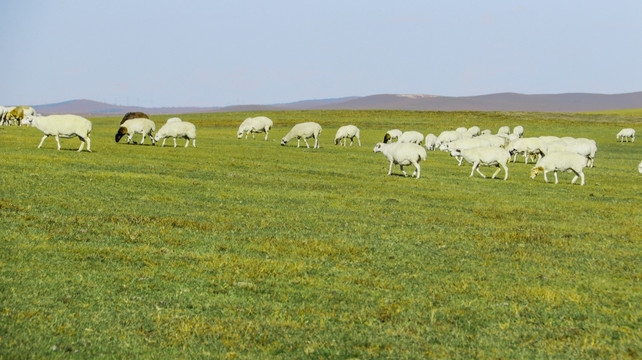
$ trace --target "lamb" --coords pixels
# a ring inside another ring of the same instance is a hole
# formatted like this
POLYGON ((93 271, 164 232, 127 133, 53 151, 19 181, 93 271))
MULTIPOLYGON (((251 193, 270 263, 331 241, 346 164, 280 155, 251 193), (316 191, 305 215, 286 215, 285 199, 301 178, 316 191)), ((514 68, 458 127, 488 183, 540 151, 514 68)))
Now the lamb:
POLYGON ((627 141, 625 142, 629 142, 629 139, 633 140, 630 142, 635 142, 635 130, 631 128, 624 128, 617 134, 616 139, 620 140, 622 142, 627 141))
POLYGON ((149 116, 146 114, 142 112, 127 112, 123 117, 120 123, 121 126, 125 121, 126 121, 130 119, 140 118, 144 118, 149 119, 149 116))
POLYGON ((422 133, 415 131, 409 131, 402 133, 403 134, 398 137, 398 142, 405 143, 414 143, 420 145, 424 141, 424 137, 422 133))
POLYGON ((92 123, 84 117, 67 114, 65 115, 35 116, 28 116, 23 118, 22 125, 31 126, 35 127, 44 133, 38 148, 40 148, 47 137, 54 136, 57 143, 57 150, 61 149, 59 138, 71 138, 77 136, 82 141, 78 151, 82 151, 86 142, 88 152, 91 152, 90 145, 90 135, 92 128, 92 123))
POLYGON ((161 138, 163 141, 160 147, 164 146, 166 138, 172 137, 174 141, 174 147, 177 147, 176 140, 178 138, 185 138, 186 140, 185 147, 189 147, 188 146, 191 139, 193 143, 193 147, 196 147, 195 141, 196 135, 196 129, 195 125, 189 122, 181 121, 169 121, 176 118, 172 118, 167 121, 166 124, 161 127, 155 135, 154 139, 157 143, 161 138))
POLYGON ((424 144, 427 150, 431 150, 431 151, 436 149, 436 146, 437 136, 431 133, 426 135, 424 144))
POLYGON ((554 153, 550 153, 543 157, 537 163, 531 170, 530 176, 533 180, 539 173, 543 172, 545 181, 548 184, 547 175, 548 172, 553 171, 555 176, 555 184, 558 183, 557 171, 566 171, 573 172, 576 176, 572 179, 571 184, 575 183, 579 176, 581 179, 580 185, 585 185, 585 178, 583 170, 587 165, 588 159, 584 156, 570 152, 556 152, 554 153))
POLYGON ((376 153, 380 152, 388 159, 390 163, 388 175, 391 175, 393 164, 399 164, 402 172, 406 177, 407 173, 403 170, 403 166, 410 165, 410 164, 414 165, 416 170, 412 175, 419 179, 421 170, 419 162, 422 160, 426 160, 427 156, 426 149, 419 145, 412 143, 405 143, 398 142, 389 144, 383 143, 377 143, 373 151, 376 153))
POLYGON ((243 121, 239 127, 237 134, 237 138, 241 139, 245 133, 245 140, 251 132, 254 140, 255 136, 255 133, 265 132, 265 139, 267 142, 270 129, 273 127, 273 121, 267 117, 263 116, 259 116, 257 117, 253 117, 247 118, 243 121))
POLYGON ((483 178, 487 178, 479 169, 480 166, 495 166, 498 168, 492 176, 493 180, 503 167, 505 174, 504 180, 508 180, 508 169, 507 164, 510 159, 510 154, 506 149, 490 146, 487 147, 478 147, 469 149, 457 150, 459 149, 451 151, 451 156, 455 157, 460 156, 469 163, 473 164, 470 176, 471 178, 476 170, 483 178))
POLYGON ((348 137, 351 141, 350 146, 352 146, 355 136, 358 141, 359 146, 361 146, 360 139, 360 131, 357 126, 351 125, 347 125, 339 128, 335 136, 335 145, 336 145, 343 140, 343 146, 346 146, 347 141, 348 137))
POLYGON ((386 132, 386 134, 384 136, 384 143, 388 143, 389 142, 393 139, 397 139, 402 135, 402 131, 398 129, 393 129, 386 132))
POLYGON ((297 148, 300 147, 300 141, 302 137, 308 149, 310 147, 307 141, 307 138, 313 137, 315 140, 314 148, 319 148, 319 136, 322 131, 322 126, 315 122, 306 122, 294 125, 290 132, 283 137, 281 141, 281 145, 284 146, 292 139, 296 137, 297 139, 297 148))
POLYGON ((155 140, 153 136, 153 132, 155 131, 156 127, 155 123, 151 120, 146 118, 135 118, 127 120, 121 124, 119 129, 115 136, 115 141, 118 143, 121 138, 125 135, 127 135, 127 143, 133 142, 132 139, 133 135, 138 133, 142 134, 142 139, 140 144, 144 144, 145 136, 148 135, 152 141, 152 145, 155 145, 155 140))

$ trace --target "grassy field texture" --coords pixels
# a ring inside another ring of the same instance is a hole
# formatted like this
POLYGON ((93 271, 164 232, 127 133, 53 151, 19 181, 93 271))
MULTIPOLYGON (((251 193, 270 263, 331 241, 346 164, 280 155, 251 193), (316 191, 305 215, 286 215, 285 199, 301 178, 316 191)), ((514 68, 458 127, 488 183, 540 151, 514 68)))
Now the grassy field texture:
MULTIPOLYGON (((641 280, 642 175, 636 169, 642 158, 642 142, 618 144, 614 136, 625 126, 642 131, 642 119, 624 114, 558 114, 503 112, 293 111, 260 113, 273 119, 275 126, 266 143, 260 133, 255 140, 237 140, 235 133, 242 120, 257 113, 186 114, 180 117, 197 125, 197 148, 169 147, 117 144, 113 141, 120 118, 93 118, 92 153, 77 153, 78 139, 62 139, 59 152, 52 137, 37 149, 42 134, 35 128, 0 127, 0 234, 0 358, 82 357, 137 358, 404 358, 638 358, 642 357, 641 280), (593 138, 599 145, 594 168, 586 169, 586 186, 570 185, 571 173, 560 174, 558 185, 528 178, 533 164, 511 163, 508 181, 469 177, 470 165, 460 166, 445 152, 429 152, 419 179, 401 177, 398 166, 387 176, 388 162, 372 148, 391 127, 427 133, 475 125, 495 131, 502 125, 523 125, 527 136, 553 135, 593 138), (296 122, 317 121, 323 126, 320 149, 296 148, 296 141, 282 148, 278 142, 296 122), (363 147, 343 147, 332 145, 337 127, 348 124, 360 126, 363 147)), ((159 128, 169 116, 152 116, 159 128)))

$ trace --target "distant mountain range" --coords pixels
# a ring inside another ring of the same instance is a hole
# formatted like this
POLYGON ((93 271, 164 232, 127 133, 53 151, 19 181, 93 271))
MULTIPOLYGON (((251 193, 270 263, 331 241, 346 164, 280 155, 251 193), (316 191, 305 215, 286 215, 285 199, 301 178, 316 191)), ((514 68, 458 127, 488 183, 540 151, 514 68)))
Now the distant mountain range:
POLYGON ((32 105, 38 112, 44 114, 61 114, 68 113, 99 116, 117 116, 132 111, 140 111, 149 114, 173 114, 219 112, 260 111, 303 110, 419 110, 430 111, 522 111, 545 112, 582 112, 642 108, 642 92, 607 95, 609 94, 577 93, 528 95, 515 93, 502 93, 476 96, 454 97, 414 94, 415 95, 385 94, 360 97, 350 97, 331 99, 309 100, 290 103, 266 105, 244 105, 221 107, 163 107, 153 108, 115 105, 89 100, 73 100, 54 104, 40 105, 32 105))

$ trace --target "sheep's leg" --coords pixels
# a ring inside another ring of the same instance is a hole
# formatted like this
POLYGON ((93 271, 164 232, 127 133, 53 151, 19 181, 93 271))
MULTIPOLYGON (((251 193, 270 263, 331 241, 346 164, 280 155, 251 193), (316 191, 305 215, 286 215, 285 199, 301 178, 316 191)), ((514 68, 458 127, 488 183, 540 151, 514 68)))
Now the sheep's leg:
POLYGON ((177 147, 176 137, 173 137, 174 147, 177 147))
POLYGON ((85 140, 87 147, 87 151, 90 152, 91 152, 90 147, 90 142, 91 144, 90 139, 88 135, 85 139, 85 140))
POLYGON ((480 170, 480 166, 478 165, 476 169, 476 170, 483 178, 487 178, 486 177, 480 170))
POLYGON ((502 164, 503 169, 504 167, 505 175, 504 180, 507 180, 508 178, 508 168, 506 164, 502 164))
POLYGON ((358 136, 357 138, 359 147, 360 146, 361 146, 360 138, 358 136))
POLYGON ((402 172, 404 175, 405 176, 407 177, 407 173, 403 170, 403 165, 400 164, 400 168, 402 172))
POLYGON ((297 138, 297 148, 301 147, 300 146, 300 138, 297 138))
POLYGON ((388 175, 391 175, 393 165, 393 161, 390 161, 390 163, 388 175))
POLYGON ((583 172, 582 171, 578 174, 580 174, 580 178, 581 180, 580 184, 582 187, 585 183, 585 177, 583 172))
POLYGON ((491 178, 494 179, 495 179, 497 174, 501 171, 501 169, 500 165, 497 165, 497 169, 496 170, 493 174, 491 178))
POLYGON ((193 147, 196 147, 195 140, 194 138, 193 141, 193 147))
POLYGON ((463 156, 457 156, 455 157, 458 162, 458 166, 461 166, 463 162, 463 156))
POLYGON ((41 147, 44 141, 48 136, 49 135, 44 135, 41 140, 40 145, 39 143, 38 148, 42 148, 41 147))
POLYGON ((548 171, 549 170, 545 170, 544 173, 544 178, 546 183, 548 183, 547 175, 548 171))
POLYGON ((415 167, 416 168, 412 175, 414 177, 416 173, 416 178, 419 179, 420 177, 420 167, 419 162, 414 162, 413 164, 415 167))
POLYGON ((163 138, 163 140, 161 146, 162 147, 164 147, 166 140, 166 138, 163 138))
POLYGON ((476 163, 473 163, 471 173, 469 177, 472 177, 474 174, 474 172, 478 164, 479 163, 474 162, 476 163))
POLYGON ((554 171, 555 180, 555 184, 558 184, 558 179, 557 170, 554 171))
POLYGON ((186 138, 186 142, 184 147, 186 147, 187 148, 189 144, 190 140, 189 138, 186 138))
POLYGON ((81 137, 79 135, 79 140, 80 138, 81 142, 79 149, 77 150, 78 152, 82 151, 83 148, 85 144, 85 140, 81 137))
POLYGON ((60 150, 61 148, 59 140, 59 136, 57 135, 55 135, 55 139, 57 143, 57 149, 60 150))
POLYGON ((316 135, 314 137, 315 141, 315 145, 314 148, 319 148, 319 146, 318 135, 316 135))
POLYGON ((142 133, 142 138, 140 144, 142 145, 144 143, 145 139, 145 133, 142 133))
POLYGON ((303 138, 304 141, 308 149, 309 147, 310 149, 309 143, 308 143, 306 138, 303 138))

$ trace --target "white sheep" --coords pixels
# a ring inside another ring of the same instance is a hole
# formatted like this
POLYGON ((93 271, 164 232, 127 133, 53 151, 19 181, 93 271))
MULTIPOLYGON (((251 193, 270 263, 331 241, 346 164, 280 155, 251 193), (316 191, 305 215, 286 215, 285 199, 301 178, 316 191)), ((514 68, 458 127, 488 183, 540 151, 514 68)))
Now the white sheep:
POLYGON ((183 120, 177 117, 172 117, 167 120, 165 124, 180 122, 183 120))
POLYGON ((507 146, 509 141, 507 137, 501 135, 483 134, 482 135, 475 137, 478 139, 482 139, 486 140, 490 142, 491 146, 500 147, 505 147, 507 146))
POLYGON ((157 142, 163 139, 161 147, 165 145, 166 138, 170 137, 173 138, 175 148, 177 146, 176 139, 179 138, 185 138, 186 140, 185 147, 189 147, 188 146, 191 139, 194 147, 196 147, 195 141, 196 135, 196 129, 195 125, 189 122, 181 121, 175 121, 169 122, 170 118, 158 131, 153 139, 157 142))
POLYGON ((623 141, 629 142, 629 139, 633 140, 630 142, 635 142, 635 129, 629 128, 624 128, 617 134, 616 139, 620 140, 621 142, 625 142, 623 141))
POLYGON ((414 165, 416 170, 413 172, 412 176, 416 176, 419 180, 421 171, 419 161, 426 160, 427 156, 426 149, 419 145, 412 143, 406 143, 396 142, 394 143, 377 143, 373 149, 374 153, 380 152, 388 159, 390 163, 388 175, 392 175, 392 168, 394 164, 398 164, 404 176, 407 176, 406 172, 403 170, 403 166, 414 165))
POLYGON ((539 173, 543 172, 545 180, 548 184, 547 173, 553 170, 555 177, 555 184, 559 183, 557 173, 559 171, 566 171, 573 172, 575 175, 571 182, 573 185, 579 176, 581 179, 580 185, 584 185, 585 181, 583 170, 587 165, 588 159, 584 156, 575 153, 567 152, 556 152, 554 153, 550 153, 540 159, 535 166, 531 170, 530 176, 533 180, 539 173))
POLYGON ((470 176, 471 178, 476 170, 483 178, 487 178, 479 169, 480 166, 494 166, 498 168, 492 176, 493 180, 503 167, 505 174, 504 180, 508 180, 508 169, 507 164, 510 159, 510 153, 505 149, 492 146, 487 147, 478 147, 469 149, 457 150, 453 150, 450 155, 454 157, 460 156, 469 163, 473 164, 470 176))
POLYGON ((132 138, 134 134, 142 134, 142 138, 140 144, 143 144, 145 139, 146 135, 150 137, 153 146, 155 143, 153 132, 155 131, 156 127, 155 123, 151 120, 146 118, 135 118, 124 121, 121 125, 119 129, 115 136, 115 141, 118 143, 121 138, 125 135, 127 135, 127 143, 133 142, 132 138))
POLYGON ((435 145, 438 149, 441 145, 441 144, 449 142, 463 138, 462 137, 462 133, 460 132, 448 130, 440 133, 440 134, 437 138, 435 145))
POLYGON ((539 138, 532 137, 528 138, 520 138, 515 140, 510 143, 507 148, 510 153, 513 157, 513 162, 515 162, 518 154, 523 154, 525 163, 527 165, 529 157, 538 156, 538 159, 541 159, 542 155, 547 153, 547 146, 545 142, 539 138))
POLYGON ((57 143, 57 150, 61 149, 59 138, 72 138, 77 136, 82 141, 78 151, 81 151, 86 143, 88 152, 91 152, 90 145, 90 135, 92 128, 92 123, 86 118, 76 115, 65 114, 67 115, 33 116, 23 117, 21 125, 32 126, 38 129, 44 133, 38 148, 40 148, 47 137, 54 136, 57 143))
POLYGON ((517 137, 523 137, 524 131, 524 130, 523 126, 519 125, 514 127, 513 131, 512 135, 513 134, 517 135, 517 137))
POLYGON ((431 151, 436 149, 436 143, 437 139, 436 135, 430 133, 426 135, 424 144, 427 150, 431 150, 431 151))
POLYGON ((407 131, 403 133, 398 137, 398 142, 405 143, 414 143, 420 145, 423 143, 424 139, 424 135, 421 133, 417 131, 407 131))
MULTIPOLYGON (((492 146, 491 141, 479 137, 468 139, 461 139, 453 141, 449 143, 442 144, 439 149, 442 151, 444 151, 452 153, 453 150, 461 150, 474 148, 479 147, 488 147, 492 146)), ((458 162, 458 166, 462 166, 463 158, 460 156, 454 156, 458 162)))
POLYGON ((322 126, 315 122, 307 122, 305 123, 301 123, 294 125, 290 132, 283 137, 281 141, 281 145, 284 146, 292 139, 296 137, 297 139, 297 148, 300 147, 300 140, 303 139, 308 149, 310 147, 307 141, 307 138, 313 137, 315 140, 314 148, 319 148, 319 136, 322 131, 322 126))
POLYGON ((501 127, 500 127, 497 133, 497 134, 501 134, 508 135, 510 134, 510 127, 508 126, 503 126, 501 127))
POLYGON ((469 130, 465 127, 459 127, 454 131, 462 133, 465 133, 469 130))
POLYGON ((361 146, 360 139, 360 131, 357 126, 351 125, 347 125, 339 128, 336 133, 334 142, 336 146, 343 139, 343 146, 346 146, 347 141, 348 137, 351 141, 349 146, 352 146, 355 137, 358 141, 359 146, 361 146))
POLYGON ((595 156, 597 150, 597 146, 595 141, 591 139, 581 138, 563 138, 559 141, 554 143, 550 143, 548 146, 548 152, 571 152, 587 157, 587 166, 592 167, 594 166, 594 162, 595 156))
POLYGON ((493 132, 489 129, 485 129, 481 131, 480 135, 491 135, 492 133, 493 132))
POLYGON ((466 133, 473 137, 479 136, 481 133, 481 131, 480 127, 476 126, 473 126, 467 129, 466 133))
POLYGON ((253 139, 255 138, 255 133, 265 132, 265 139, 267 142, 270 129, 273 127, 273 121, 267 117, 263 116, 256 117, 247 118, 243 121, 239 127, 237 134, 237 138, 242 139, 244 132, 246 140, 251 132, 253 139))
POLYGON ((398 129, 392 129, 388 131, 387 131, 385 135, 384 136, 384 143, 387 143, 394 139, 398 139, 402 134, 402 131, 398 129))

